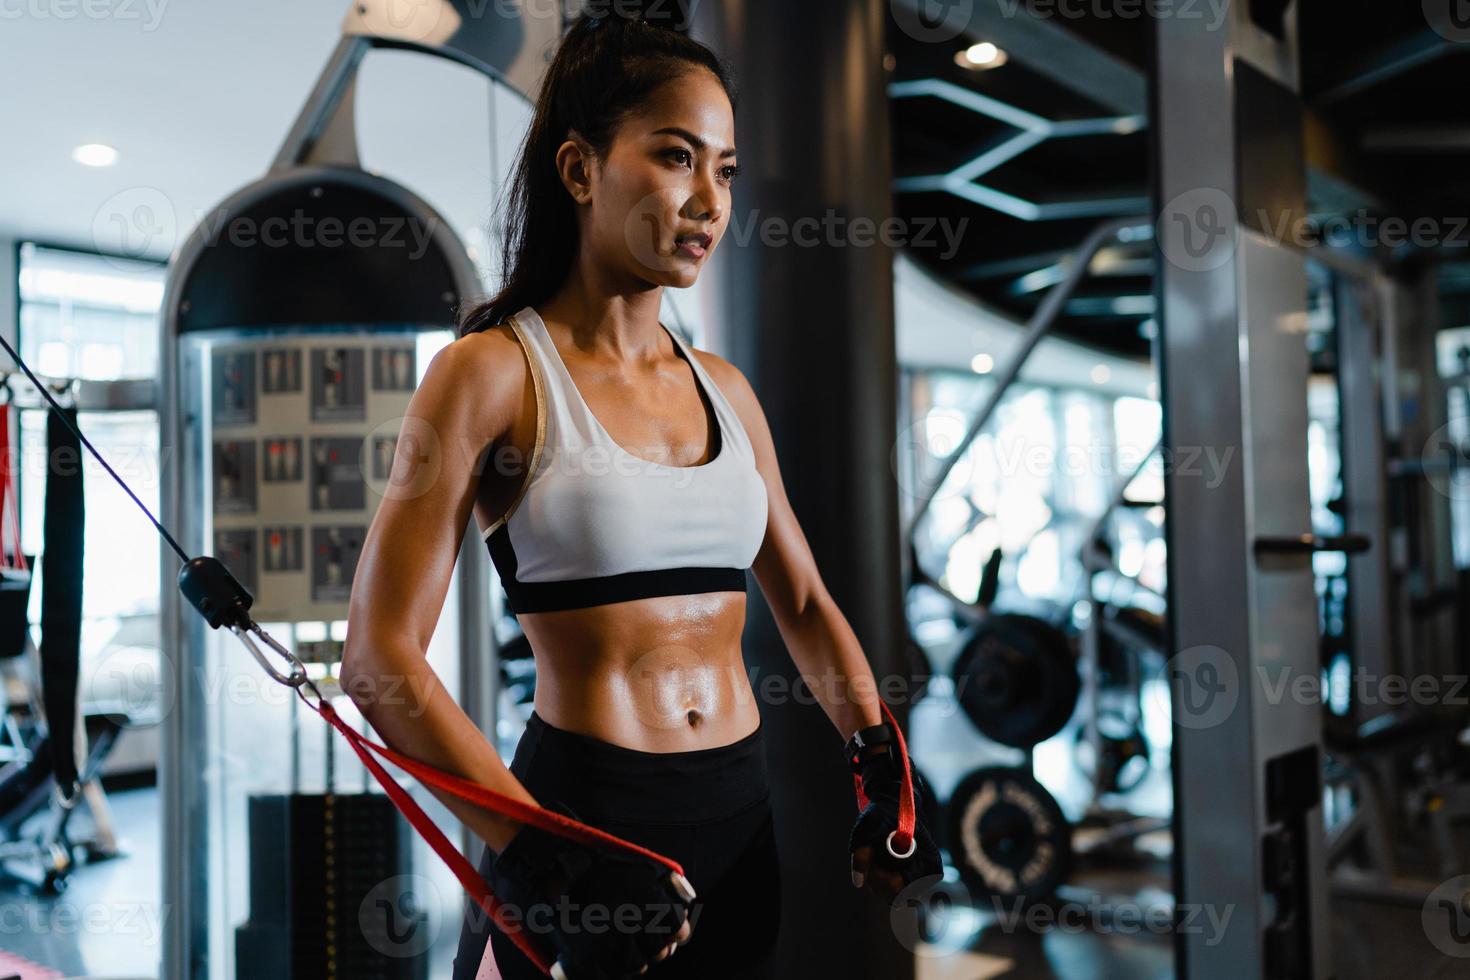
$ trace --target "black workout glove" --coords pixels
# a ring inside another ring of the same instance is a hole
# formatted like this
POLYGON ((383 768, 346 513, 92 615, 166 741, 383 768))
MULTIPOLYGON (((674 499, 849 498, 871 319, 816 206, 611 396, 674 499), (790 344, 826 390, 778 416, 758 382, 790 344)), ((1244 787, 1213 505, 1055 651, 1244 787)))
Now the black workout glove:
MULTIPOLYGON (((909 766, 914 792, 915 818, 913 852, 905 859, 896 858, 889 852, 887 844, 889 834, 897 829, 902 773, 895 744, 889 743, 881 752, 863 755, 851 763, 854 772, 860 776, 868 804, 860 812, 850 834, 850 852, 866 845, 872 849, 865 876, 881 870, 895 872, 905 887, 919 879, 943 874, 942 856, 927 823, 934 816, 927 813, 923 804, 922 779, 910 760, 909 766)), ((854 885, 861 887, 859 862, 854 854, 853 871, 854 885)), ((905 852, 895 841, 896 850, 905 852)))
MULTIPOLYGON (((521 828, 494 860, 491 887, 498 899, 514 909, 519 922, 539 943, 549 938, 567 980, 624 980, 635 976, 672 942, 688 917, 690 901, 675 887, 669 868, 637 854, 584 844, 528 824, 521 828)), ((580 819, 565 803, 550 803, 545 806, 573 819, 580 819)))

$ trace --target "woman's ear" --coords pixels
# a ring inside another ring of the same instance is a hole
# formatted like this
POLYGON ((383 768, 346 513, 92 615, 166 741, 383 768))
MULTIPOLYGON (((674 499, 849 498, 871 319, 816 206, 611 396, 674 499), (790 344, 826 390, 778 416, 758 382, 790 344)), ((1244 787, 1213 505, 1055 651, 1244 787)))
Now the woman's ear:
POLYGON ((589 147, 573 133, 558 148, 555 158, 558 173, 564 186, 577 204, 582 205, 589 204, 591 200, 593 173, 595 159, 589 147))

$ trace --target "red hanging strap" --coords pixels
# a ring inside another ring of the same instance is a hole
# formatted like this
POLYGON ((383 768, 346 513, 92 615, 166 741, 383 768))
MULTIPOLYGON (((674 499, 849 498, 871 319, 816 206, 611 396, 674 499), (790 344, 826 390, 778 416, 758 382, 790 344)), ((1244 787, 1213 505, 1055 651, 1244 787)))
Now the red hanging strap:
POLYGON ((549 975, 554 959, 539 949, 517 922, 505 922, 501 905, 474 868, 387 770, 372 755, 376 753, 426 784, 442 789, 458 798, 559 835, 587 843, 620 848, 644 856, 683 876, 681 864, 646 848, 544 808, 523 801, 427 765, 370 740, 348 725, 325 698, 315 704, 302 699, 346 738, 360 759, 383 787, 398 808, 449 867, 476 902, 537 967, 549 975))
MULTIPOLYGON (((916 820, 916 813, 912 780, 906 744, 903 734, 886 702, 880 701, 880 706, 887 721, 893 731, 897 744, 897 752, 901 768, 901 784, 899 798, 898 828, 892 835, 893 850, 899 853, 912 853, 916 820)), ((861 812, 870 802, 863 789, 861 776, 854 772, 854 779, 858 808, 861 812)))
POLYGON ((21 542, 21 529, 14 485, 14 469, 11 451, 10 428, 11 406, 8 402, 0 405, 0 468, 4 469, 0 477, 0 566, 22 572, 29 571, 21 542), (11 532, 14 548, 14 561, 7 557, 4 541, 7 528, 11 532))

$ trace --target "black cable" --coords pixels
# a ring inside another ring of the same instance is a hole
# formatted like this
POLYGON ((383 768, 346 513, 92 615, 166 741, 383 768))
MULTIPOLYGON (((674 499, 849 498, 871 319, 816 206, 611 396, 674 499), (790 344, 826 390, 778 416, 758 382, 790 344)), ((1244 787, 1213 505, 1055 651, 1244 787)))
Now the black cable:
POLYGON ((155 517, 66 415, 61 406, 50 393, 46 385, 37 378, 16 351, 0 333, 0 343, 20 367, 33 384, 51 404, 56 413, 66 424, 99 462, 148 517, 163 537, 186 565, 190 562, 190 558, 168 531, 155 517))

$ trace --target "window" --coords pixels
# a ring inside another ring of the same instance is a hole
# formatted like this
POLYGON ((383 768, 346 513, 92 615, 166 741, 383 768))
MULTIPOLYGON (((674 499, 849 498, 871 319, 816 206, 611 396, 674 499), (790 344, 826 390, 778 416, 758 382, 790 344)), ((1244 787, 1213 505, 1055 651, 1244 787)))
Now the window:
MULTIPOLYGON (((152 385, 126 384, 126 380, 157 377, 159 317, 165 273, 163 265, 22 243, 19 250, 19 351, 37 374, 49 378, 77 378, 89 383, 79 399, 78 427, 155 515, 159 505, 159 432, 152 385)), ((159 542, 155 529, 108 473, 83 450, 85 492, 82 649, 83 699, 121 703, 138 724, 157 720, 159 711, 159 542)), ((48 409, 38 398, 18 398, 24 407, 19 410, 19 482, 23 547, 28 554, 43 554, 48 409)), ((43 562, 38 586, 31 591, 30 620, 39 631, 41 596, 45 587, 43 562)))
MULTIPOLYGON (((1136 507, 1137 501, 1162 500, 1162 470, 1152 452, 1159 439, 1160 410, 1156 400, 1127 397, 1110 398, 1090 390, 1055 388, 1017 382, 935 494, 931 511, 919 531, 918 550, 926 570, 957 596, 972 601, 978 592, 982 565, 997 546, 1003 551, 1002 585, 1010 601, 1068 604, 1081 587, 1083 574, 1079 554, 1094 523, 1111 502, 1117 483, 1151 460, 1129 485, 1129 505, 1116 509, 1103 531, 1114 539, 1125 574, 1161 590, 1164 571, 1161 507, 1136 507)), ((987 378, 958 372, 934 371, 917 374, 913 410, 921 437, 913 448, 934 458, 915 462, 911 468, 934 470, 933 460, 945 456, 965 433, 993 383, 987 378)))

